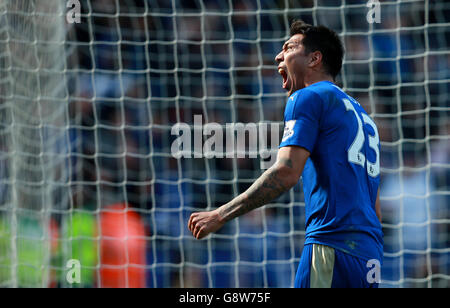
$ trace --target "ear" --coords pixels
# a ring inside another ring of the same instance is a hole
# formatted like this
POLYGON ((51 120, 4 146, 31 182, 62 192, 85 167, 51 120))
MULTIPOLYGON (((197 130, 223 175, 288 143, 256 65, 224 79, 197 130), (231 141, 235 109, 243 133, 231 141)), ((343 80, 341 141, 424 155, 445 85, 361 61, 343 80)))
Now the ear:
POLYGON ((310 58, 309 67, 315 67, 322 62, 322 53, 319 51, 315 51, 310 53, 310 58))

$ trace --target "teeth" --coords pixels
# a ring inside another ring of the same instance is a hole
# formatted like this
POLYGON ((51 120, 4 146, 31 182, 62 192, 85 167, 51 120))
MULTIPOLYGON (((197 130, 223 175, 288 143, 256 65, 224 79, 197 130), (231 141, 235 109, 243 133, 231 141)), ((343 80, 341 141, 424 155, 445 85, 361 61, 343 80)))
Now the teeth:
POLYGON ((284 71, 284 69, 280 68, 278 70, 279 74, 282 74, 284 71))

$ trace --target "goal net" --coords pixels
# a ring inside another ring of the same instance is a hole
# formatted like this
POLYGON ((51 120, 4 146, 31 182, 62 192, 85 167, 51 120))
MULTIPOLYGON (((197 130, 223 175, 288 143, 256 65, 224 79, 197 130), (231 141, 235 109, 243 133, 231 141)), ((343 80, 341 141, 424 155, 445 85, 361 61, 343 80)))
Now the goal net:
POLYGON ((64 45, 66 34, 64 22, 61 18, 64 7, 60 1, 9 1, 1 0, 0 6, 0 192, 0 286, 25 287, 44 287, 50 284, 51 260, 55 242, 51 240, 57 230, 56 225, 52 223, 52 216, 62 210, 66 210, 69 203, 68 184, 70 170, 67 165, 68 110, 65 72, 66 54, 64 45))
POLYGON ((280 139, 286 95, 274 59, 289 36, 289 24, 294 19, 327 26, 339 33, 347 52, 337 84, 358 100, 378 125, 381 143, 381 201, 385 247, 381 278, 381 287, 450 287, 450 162, 448 97, 450 80, 450 2, 441 1, 236 0, 0 0, 0 287, 292 287, 305 238, 304 198, 301 184, 264 207, 233 220, 222 229, 200 241, 194 239, 186 226, 191 212, 214 209, 246 190, 272 162, 280 139))

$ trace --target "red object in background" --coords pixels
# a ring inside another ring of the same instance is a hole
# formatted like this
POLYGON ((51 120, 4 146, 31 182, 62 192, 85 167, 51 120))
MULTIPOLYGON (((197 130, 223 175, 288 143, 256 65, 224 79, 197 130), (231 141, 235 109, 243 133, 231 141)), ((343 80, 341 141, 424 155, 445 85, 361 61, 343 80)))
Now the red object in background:
POLYGON ((145 237, 145 227, 138 213, 126 208, 126 204, 120 203, 106 207, 101 214, 101 227, 100 232, 101 236, 100 245, 101 264, 99 282, 100 287, 109 288, 141 288, 145 287, 146 244, 145 237))
MULTIPOLYGON (((50 243, 50 247, 51 255, 54 256, 58 254, 59 244, 59 230, 58 223, 52 218, 50 218, 49 229, 50 243)), ((51 288, 56 288, 57 286, 57 276, 55 272, 55 270, 51 269, 50 272, 50 278, 48 283, 48 287, 51 288)))

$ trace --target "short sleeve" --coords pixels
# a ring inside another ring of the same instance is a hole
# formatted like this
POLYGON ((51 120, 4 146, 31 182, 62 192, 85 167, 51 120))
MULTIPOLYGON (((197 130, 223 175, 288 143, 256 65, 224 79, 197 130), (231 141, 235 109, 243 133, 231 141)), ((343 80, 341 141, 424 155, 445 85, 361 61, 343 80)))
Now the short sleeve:
POLYGON ((294 93, 288 99, 285 110, 284 119, 284 133, 279 148, 291 145, 301 146, 306 149, 311 153, 315 146, 320 127, 320 119, 322 114, 323 106, 322 100, 318 94, 310 90, 305 89, 294 93))

